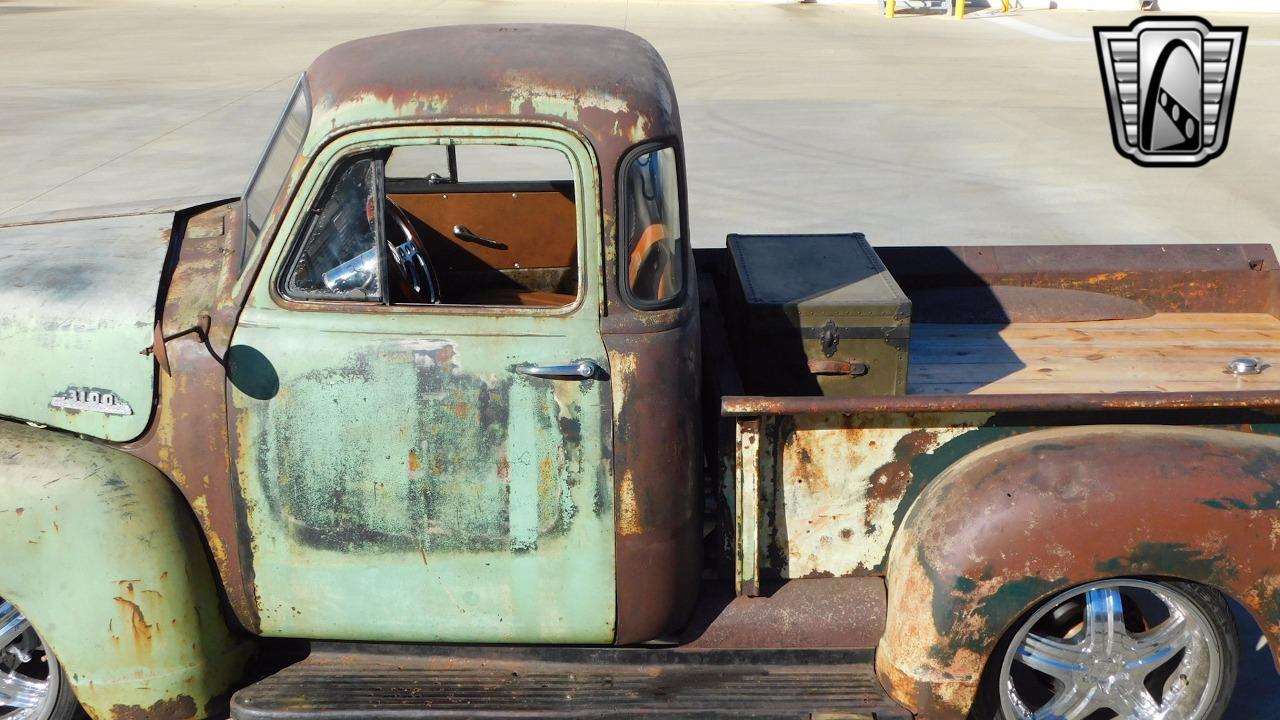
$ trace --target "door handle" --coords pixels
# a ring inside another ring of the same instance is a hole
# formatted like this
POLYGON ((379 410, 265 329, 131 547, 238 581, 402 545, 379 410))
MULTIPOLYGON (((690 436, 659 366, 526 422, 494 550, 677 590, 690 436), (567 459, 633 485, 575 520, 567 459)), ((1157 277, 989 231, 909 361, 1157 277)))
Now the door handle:
POLYGON ((527 363, 512 366, 511 371, 530 376, 555 379, 579 379, 583 380, 596 378, 604 376, 604 371, 594 360, 584 359, 570 363, 562 364, 542 365, 527 363))
POLYGON ((508 246, 506 244, 477 235, 464 226, 456 224, 453 228, 453 233, 456 238, 464 241, 482 245, 491 248, 501 250, 507 250, 508 246))

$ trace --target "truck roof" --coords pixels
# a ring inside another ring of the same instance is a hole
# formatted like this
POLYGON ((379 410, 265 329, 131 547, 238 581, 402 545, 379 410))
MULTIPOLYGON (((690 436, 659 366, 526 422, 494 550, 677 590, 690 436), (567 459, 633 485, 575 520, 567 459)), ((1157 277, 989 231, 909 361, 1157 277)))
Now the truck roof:
POLYGON ((430 27, 359 39, 336 46, 319 56, 305 73, 312 103, 312 120, 305 151, 310 154, 330 138, 345 131, 375 125, 438 121, 550 123, 575 129, 596 147, 622 142, 629 145, 652 138, 679 137, 676 97, 665 65, 656 50, 640 36, 619 29, 582 25, 544 24, 495 24, 430 27))

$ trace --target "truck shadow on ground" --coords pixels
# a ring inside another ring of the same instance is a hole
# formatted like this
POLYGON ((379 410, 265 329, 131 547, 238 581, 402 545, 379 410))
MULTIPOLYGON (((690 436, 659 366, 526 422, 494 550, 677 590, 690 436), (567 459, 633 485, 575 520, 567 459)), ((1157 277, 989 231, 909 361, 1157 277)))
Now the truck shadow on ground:
POLYGON ((1277 668, 1272 659, 1270 648, 1263 642, 1260 629, 1244 608, 1232 601, 1232 610, 1239 630, 1240 648, 1240 661, 1239 676, 1233 700, 1223 717, 1232 720, 1280 720, 1280 688, 1277 684, 1277 668))

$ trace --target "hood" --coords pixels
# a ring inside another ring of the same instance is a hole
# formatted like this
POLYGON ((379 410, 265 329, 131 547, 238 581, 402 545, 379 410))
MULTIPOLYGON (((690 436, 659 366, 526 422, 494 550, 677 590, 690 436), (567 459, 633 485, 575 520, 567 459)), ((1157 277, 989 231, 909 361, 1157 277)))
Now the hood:
POLYGON ((0 385, 0 414, 112 441, 126 441, 138 437, 148 426, 154 402, 155 361, 140 351, 152 344, 158 292, 173 224, 173 212, 158 211, 147 214, 120 214, 55 221, 30 221, 0 226, 0 385))

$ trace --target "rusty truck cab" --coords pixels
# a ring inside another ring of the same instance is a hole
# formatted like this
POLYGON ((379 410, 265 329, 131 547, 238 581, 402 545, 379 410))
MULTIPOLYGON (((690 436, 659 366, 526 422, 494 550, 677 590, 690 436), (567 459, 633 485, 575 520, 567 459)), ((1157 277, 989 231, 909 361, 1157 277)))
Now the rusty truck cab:
MULTIPOLYGON (((230 474, 175 459, 179 439, 154 431, 133 450, 177 477, 205 477, 204 484, 178 482, 210 540, 229 603, 242 627, 260 635, 361 640, 632 643, 654 639, 685 624, 697 597, 701 552, 698 313, 685 206, 683 147, 674 89, 661 56, 637 35, 607 28, 553 25, 483 25, 413 30, 348 42, 324 53, 304 72, 242 203, 224 209, 235 255, 218 283, 207 338, 228 367, 225 396, 203 381, 211 369, 197 348, 171 342, 172 374, 162 377, 159 429, 176 425, 175 407, 225 408, 228 426, 202 433, 203 457, 227 457, 230 474), (565 177, 467 183, 472 145, 556 149, 572 168, 565 177), (509 361, 565 353, 589 359, 591 342, 602 349, 585 389, 530 397, 509 361), (350 259, 308 251, 323 237, 375 226, 416 238, 433 266, 426 275, 400 239, 350 259), (338 596, 354 596, 375 565, 387 590, 381 616, 406 615, 366 636, 351 608, 332 610, 338 596), (577 624, 520 614, 595 595, 577 624), (397 152, 443 149, 435 168, 396 177, 397 152), (494 589, 490 619, 453 595, 466 582, 494 589), (516 521, 518 473, 530 474, 537 511, 516 521), (321 430, 326 424, 368 432, 356 443, 321 430), (406 269, 378 280, 366 272, 375 260, 406 269), (459 609, 453 621, 420 619, 440 604, 459 609), (504 326, 501 339, 454 341, 504 326), (499 436, 501 446, 489 454, 470 446, 499 436), (359 196, 376 190, 384 205, 362 205, 359 196)), ((165 311, 166 332, 193 296, 176 283, 165 311)))

